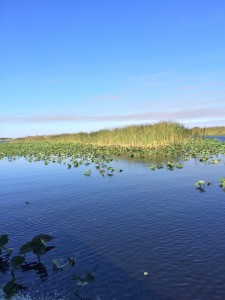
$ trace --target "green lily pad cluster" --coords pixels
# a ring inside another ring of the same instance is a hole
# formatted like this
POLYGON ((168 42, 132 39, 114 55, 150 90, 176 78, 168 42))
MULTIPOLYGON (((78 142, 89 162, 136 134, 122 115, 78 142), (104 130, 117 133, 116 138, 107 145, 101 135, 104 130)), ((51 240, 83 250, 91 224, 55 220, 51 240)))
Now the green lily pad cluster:
POLYGON ((88 168, 88 169, 84 171, 84 175, 90 176, 94 171, 94 170, 104 177, 105 175, 112 176, 116 172, 122 172, 122 169, 116 170, 113 166, 109 165, 114 159, 110 155, 114 152, 110 150, 110 151, 103 147, 98 148, 90 145, 86 145, 54 143, 28 143, 18 142, 16 143, 8 143, 0 145, 0 159, 7 158, 10 162, 17 159, 21 157, 25 158, 29 162, 39 162, 43 161, 44 165, 49 165, 51 163, 56 163, 64 165, 68 168, 67 169, 77 168, 82 165, 85 166, 92 166, 92 169, 88 168))
MULTIPOLYGON (((211 185, 211 183, 204 180, 200 180, 196 182, 195 183, 195 188, 201 192, 205 192, 206 185, 207 186, 211 185)), ((223 190, 224 192, 225 190, 225 176, 224 178, 220 177, 219 180, 219 185, 223 190)))
MULTIPOLYGON (((167 161, 165 168, 166 166, 167 170, 173 171, 175 168, 180 169, 184 168, 183 167, 183 164, 179 163, 174 163, 169 161, 168 163, 167 161)), ((164 167, 164 165, 160 164, 158 165, 152 164, 150 165, 151 169, 151 170, 155 171, 157 167, 158 170, 159 169, 163 169, 164 167)))
POLYGON ((157 160, 157 165, 168 163, 168 158, 173 160, 179 158, 185 160, 192 158, 198 159, 201 162, 212 164, 217 164, 222 162, 221 158, 216 158, 214 157, 220 155, 225 155, 225 143, 212 139, 195 138, 182 143, 174 144, 163 147, 152 148, 130 147, 108 146, 103 146, 69 143, 43 142, 13 142, 2 144, 0 144, 0 159, 7 158, 10 162, 20 157, 23 157, 30 162, 42 161, 47 165, 50 163, 55 163, 64 164, 69 170, 73 167, 76 168, 82 165, 86 166, 90 165, 94 165, 99 172, 106 169, 114 158, 118 157, 136 159, 146 159, 154 164, 157 160))

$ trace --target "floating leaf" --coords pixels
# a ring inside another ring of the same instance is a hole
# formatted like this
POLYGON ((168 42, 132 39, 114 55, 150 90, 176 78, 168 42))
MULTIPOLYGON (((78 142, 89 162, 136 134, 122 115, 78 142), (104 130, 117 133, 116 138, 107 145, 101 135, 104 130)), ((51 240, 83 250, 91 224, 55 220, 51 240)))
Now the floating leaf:
POLYGON ((20 247, 20 249, 19 253, 24 254, 29 253, 27 252, 33 251, 34 247, 33 243, 31 242, 29 242, 25 244, 20 247))
POLYGON ((206 181, 205 183, 205 180, 200 180, 196 182, 195 183, 196 188, 197 187, 203 185, 205 185, 206 181))
POLYGON ((21 254, 25 254, 32 251, 37 255, 41 255, 54 248, 54 246, 46 247, 45 242, 47 242, 51 241, 54 237, 47 234, 40 234, 36 236, 35 236, 31 241, 25 244, 20 248, 20 252, 21 254))
POLYGON ((25 258, 22 256, 14 256, 11 260, 11 265, 13 269, 20 270, 21 265, 25 262, 25 258))
POLYGON ((220 188, 221 187, 225 188, 225 178, 220 177, 219 180, 220 184, 220 188))
POLYGON ((156 167, 156 165, 152 164, 151 163, 151 167, 150 165, 152 171, 155 171, 156 167))
POLYGON ((26 290, 26 287, 23 286, 19 284, 17 284, 15 279, 13 279, 7 283, 6 284, 3 288, 3 290, 7 298, 7 299, 11 299, 11 297, 13 297, 17 292, 17 291, 22 289, 26 290))
POLYGON ((13 279, 7 283, 3 288, 3 290, 6 295, 8 299, 15 295, 16 294, 18 290, 18 286, 15 279, 13 279))
POLYGON ((91 175, 91 170, 89 169, 87 170, 85 170, 84 175, 89 176, 91 175))
POLYGON ((157 168, 160 169, 164 168, 163 165, 157 165, 157 168))
POLYGON ((7 244, 9 239, 8 240, 8 235, 7 234, 3 234, 1 235, 0 236, 0 247, 1 247, 7 244))
POLYGON ((183 168, 183 165, 181 163, 177 163, 176 168, 181 169, 183 168))
POLYGON ((74 167, 78 167, 78 162, 79 161, 75 160, 73 162, 74 167))
POLYGON ((45 241, 43 242, 48 242, 54 239, 54 237, 50 235, 46 234, 40 234, 36 236, 31 240, 34 241, 39 239, 45 241))
POLYGON ((116 170, 111 166, 110 165, 107 169, 110 171, 112 171, 112 172, 116 170))

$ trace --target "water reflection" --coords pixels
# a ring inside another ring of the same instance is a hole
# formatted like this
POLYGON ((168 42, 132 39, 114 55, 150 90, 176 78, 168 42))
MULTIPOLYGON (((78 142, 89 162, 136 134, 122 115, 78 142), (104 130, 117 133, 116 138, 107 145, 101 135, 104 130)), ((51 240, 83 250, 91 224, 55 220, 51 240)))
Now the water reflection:
MULTIPOLYGON (((11 247, 16 251, 22 242, 41 232, 47 232, 55 236, 54 243, 55 249, 41 258, 42 270, 31 269, 20 274, 22 281, 28 288, 27 292, 35 299, 76 299, 74 292, 78 286, 71 279, 73 272, 82 275, 85 269, 91 270, 96 263, 100 264, 94 284, 84 288, 84 294, 91 299, 117 300, 182 299, 225 299, 224 278, 225 245, 224 236, 225 205, 224 194, 216 180, 224 175, 224 164, 206 164, 194 159, 182 162, 185 168, 169 172, 164 169, 153 172, 150 167, 150 163, 143 160, 115 160, 115 168, 125 170, 113 177, 102 177, 93 172, 90 178, 75 169, 68 170, 57 164, 44 165, 40 162, 30 163, 22 159, 10 162, 0 161, 0 198, 1 208, 0 227, 2 232, 7 232, 11 238, 11 247), (74 270, 63 270, 59 272, 52 272, 51 262, 57 257, 76 257, 74 270), (200 180, 205 180, 212 183, 203 194, 197 192, 193 183, 200 180), (148 272, 148 276, 144 276, 144 272, 148 272)), ((8 272, 8 265, 0 262, 3 267, 2 272, 8 272)), ((1 272, 0 283, 2 284, 5 275, 1 272)))

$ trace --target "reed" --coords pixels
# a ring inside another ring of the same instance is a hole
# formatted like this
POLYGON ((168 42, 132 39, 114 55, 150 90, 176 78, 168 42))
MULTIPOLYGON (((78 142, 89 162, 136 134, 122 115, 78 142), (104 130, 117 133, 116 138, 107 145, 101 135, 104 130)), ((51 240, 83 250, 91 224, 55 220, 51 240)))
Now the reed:
POLYGON ((197 127, 192 128, 191 131, 193 136, 210 136, 225 135, 225 126, 220 126, 216 127, 207 127, 203 128, 197 127))
POLYGON ((187 141, 189 139, 192 137, 192 132, 181 124, 176 122, 168 121, 165 121, 154 124, 138 125, 134 125, 121 128, 112 129, 108 130, 102 130, 94 132, 88 133, 84 133, 53 135, 40 136, 21 138, 23 139, 17 139, 17 141, 34 142, 51 142, 70 143, 89 144, 101 146, 109 146, 132 147, 151 148, 155 148, 187 141))

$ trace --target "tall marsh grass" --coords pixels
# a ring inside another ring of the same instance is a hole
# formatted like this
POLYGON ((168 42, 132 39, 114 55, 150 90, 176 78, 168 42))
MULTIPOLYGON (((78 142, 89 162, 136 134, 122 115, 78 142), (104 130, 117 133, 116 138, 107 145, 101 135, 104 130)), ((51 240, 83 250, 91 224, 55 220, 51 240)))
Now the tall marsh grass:
POLYGON ((192 137, 192 132, 181 124, 176 122, 164 121, 154 124, 138 125, 134 125, 121 128, 112 129, 108 130, 102 130, 90 133, 63 134, 59 135, 53 135, 30 137, 23 138, 18 140, 30 142, 53 142, 70 143, 89 144, 103 146, 112 146, 131 147, 152 148, 156 148, 172 144, 174 144, 186 141, 192 137))
POLYGON ((192 128, 191 131, 193 136, 207 136, 211 135, 212 136, 221 135, 225 135, 225 127, 223 126, 220 126, 216 127, 207 127, 203 128, 197 127, 192 128))

